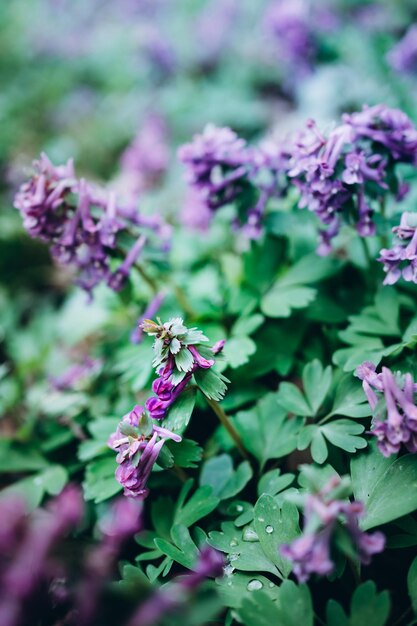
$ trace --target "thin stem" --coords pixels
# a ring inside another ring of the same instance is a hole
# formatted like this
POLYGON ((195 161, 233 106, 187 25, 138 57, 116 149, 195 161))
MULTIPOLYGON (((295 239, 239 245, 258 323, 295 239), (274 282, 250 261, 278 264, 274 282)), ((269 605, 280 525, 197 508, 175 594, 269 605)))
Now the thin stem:
POLYGON ((197 315, 189 303, 187 298, 183 290, 179 286, 172 283, 172 287, 176 297, 180 305, 189 318, 196 319, 197 315))
POLYGON ((373 259, 371 257, 366 239, 363 237, 359 236, 359 239, 361 243, 366 261, 369 269, 371 267, 373 259))
POLYGON ((158 293, 159 289, 157 282, 150 276, 149 275, 139 263, 136 263, 135 266, 144 280, 149 286, 155 295, 158 293))
POLYGON ((185 471, 181 468, 175 465, 169 470, 183 483, 187 482, 188 478, 188 477, 185 471))
POLYGON ((386 197, 382 196, 380 200, 380 211, 381 215, 384 219, 384 233, 380 236, 381 241, 381 245, 383 249, 388 247, 388 240, 386 232, 386 201, 386 197))
POLYGON ((245 459, 249 460, 249 457, 244 447, 239 435, 230 421, 228 417, 218 402, 207 397, 201 389, 199 388, 204 397, 209 405, 211 407, 221 423, 227 431, 233 440, 240 453, 245 459))

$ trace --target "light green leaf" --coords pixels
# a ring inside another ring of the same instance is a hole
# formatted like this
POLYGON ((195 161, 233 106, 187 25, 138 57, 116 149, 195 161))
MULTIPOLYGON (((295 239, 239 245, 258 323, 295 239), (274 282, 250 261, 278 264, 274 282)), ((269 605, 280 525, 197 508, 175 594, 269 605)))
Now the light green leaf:
POLYGON ((302 376, 304 391, 314 416, 322 404, 329 390, 332 380, 332 368, 329 366, 324 369, 321 363, 318 359, 316 359, 305 366, 303 372, 302 376))
POLYGON ((301 309, 307 307, 315 298, 317 294, 317 290, 311 287, 299 286, 284 286, 281 284, 277 284, 261 299, 261 310, 266 316, 274 318, 285 318, 290 316, 292 309, 301 309))
POLYGON ((227 363, 231 368, 235 369, 249 362, 251 355, 255 353, 256 349, 256 345, 253 340, 246 336, 240 336, 238 337, 232 337, 228 339, 223 349, 223 353, 227 363))
POLYGON ((366 448, 367 444, 366 440, 357 436, 365 431, 365 427, 362 425, 347 419, 339 419, 321 426, 320 428, 321 432, 333 445, 353 454, 358 449, 366 448))
POLYGON ((355 498, 359 500, 362 496, 366 507, 365 514, 360 523, 361 527, 366 530, 399 518, 417 509, 417 457, 412 454, 405 455, 393 461, 384 458, 375 447, 367 453, 359 455, 351 461, 353 487, 355 498), (377 458, 378 453, 383 460, 377 458))
POLYGON ((258 484, 258 496, 261 496, 263 494, 267 494, 273 496, 277 494, 285 489, 294 481, 295 475, 290 473, 281 475, 281 469, 274 469, 263 474, 258 484))
POLYGON ((307 402, 302 392, 294 384, 287 382, 281 382, 276 398, 279 405, 291 413, 302 416, 310 416, 314 414, 311 408, 307 402))
POLYGON ((286 411, 277 404, 277 395, 271 393, 266 395, 250 410, 237 413, 233 420, 234 424, 240 435, 246 449, 257 458, 262 467, 270 459, 283 457, 296 449, 298 435, 302 422, 299 418, 288 418, 286 411))
POLYGON ((294 539, 300 534, 299 521, 299 514, 296 506, 289 502, 285 502, 280 508, 272 496, 265 494, 260 497, 255 505, 254 516, 254 526, 263 550, 267 556, 274 564, 278 569, 282 577, 286 578, 292 570, 292 564, 282 557, 280 553, 280 547, 284 544, 290 543, 294 539))
POLYGON ((219 498, 213 495, 212 487, 205 485, 198 488, 189 499, 185 505, 179 501, 175 512, 174 523, 186 526, 187 527, 191 526, 214 510, 219 502, 219 498))

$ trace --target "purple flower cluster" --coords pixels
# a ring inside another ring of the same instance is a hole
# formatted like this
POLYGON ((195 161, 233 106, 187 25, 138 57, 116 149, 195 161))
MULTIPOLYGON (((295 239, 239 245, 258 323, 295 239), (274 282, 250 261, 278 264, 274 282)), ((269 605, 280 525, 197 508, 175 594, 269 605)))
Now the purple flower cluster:
POLYGON ((407 74, 415 74, 417 71, 417 25, 412 25, 401 40, 388 52, 387 59, 389 64, 396 72, 407 74))
POLYGON ((209 546, 205 546, 201 551, 193 573, 183 576, 178 576, 174 582, 160 589, 155 593, 142 605, 129 622, 128 626, 152 626, 160 621, 163 616, 170 613, 184 603, 189 603, 192 592, 196 591, 207 578, 223 576, 224 559, 223 555, 209 546))
POLYGON ((208 206, 212 211, 234 200, 241 190, 242 181, 247 177, 250 161, 248 149, 244 140, 238 137, 236 133, 227 127, 220 128, 210 124, 205 127, 202 133, 194 136, 192 143, 181 146, 178 151, 179 158, 185 165, 187 169, 187 180, 194 188, 198 190, 208 206))
POLYGON ((338 233, 343 222, 354 224, 360 236, 365 237, 375 234, 375 226, 372 217, 378 202, 389 188, 387 182, 393 166, 397 163, 410 163, 417 166, 417 129, 402 111, 382 105, 364 107, 362 111, 343 115, 342 124, 329 133, 327 137, 321 134, 313 121, 309 121, 305 130, 294 142, 288 175, 301 192, 300 207, 305 207, 314 212, 327 228, 321 232, 321 243, 318 252, 326 255, 330 250, 330 242, 338 233))
MULTIPOLYGON (((51 558, 51 551, 80 521, 83 511, 82 497, 78 489, 69 486, 56 499, 51 502, 46 510, 38 510, 32 517, 28 517, 25 504, 20 499, 5 498, 0 501, 0 515, 2 520, 0 534, 0 623, 4 626, 18 626, 25 618, 29 620, 26 610, 27 604, 38 595, 43 587, 47 586, 50 580, 61 574, 61 569, 51 558)), ((37 622, 32 611, 30 619, 37 622)))
POLYGON ((166 440, 171 439, 177 442, 182 441, 180 436, 150 422, 143 407, 136 405, 131 412, 124 416, 117 429, 109 438, 108 445, 118 453, 116 459, 119 465, 116 471, 116 479, 124 488, 124 495, 128 496, 144 498, 149 494, 146 485, 153 467, 166 440))
POLYGON ((208 227, 211 217, 216 210, 234 201, 237 208, 237 215, 234 225, 237 229, 241 229, 249 239, 258 239, 261 233, 261 222, 268 200, 274 195, 282 195, 287 183, 282 183, 282 178, 288 158, 284 147, 273 142, 263 142, 259 147, 248 147, 245 141, 229 128, 220 128, 208 124, 202 134, 194 136, 193 142, 182 146, 178 152, 179 157, 186 167, 186 178, 190 186, 186 197, 182 215, 183 221, 189 227, 204 230, 208 227))
POLYGON ((119 465, 116 471, 116 479, 124 486, 124 495, 145 498, 148 493, 146 485, 153 467, 166 440, 181 441, 180 436, 156 424, 148 419, 161 421, 165 418, 169 409, 181 394, 189 383, 193 374, 199 368, 210 369, 216 361, 212 358, 206 358, 219 354, 223 348, 225 341, 221 340, 209 349, 200 343, 209 340, 196 328, 188 329, 181 318, 174 318, 163 324, 146 318, 141 324, 141 331, 155 337, 154 346, 155 357, 153 363, 159 375, 153 382, 152 389, 155 395, 147 399, 144 407, 136 405, 131 412, 124 416, 117 429, 109 438, 107 445, 118 452, 116 460, 119 465))
POLYGON ((134 201, 145 191, 153 188, 159 183, 167 168, 170 156, 167 140, 167 129, 163 118, 155 114, 150 114, 144 120, 143 124, 132 143, 125 150, 121 158, 121 172, 118 182, 122 192, 134 201))
POLYGON ((77 388, 84 383, 84 381, 97 374, 103 363, 98 359, 94 359, 90 357, 86 356, 82 363, 78 363, 71 366, 62 374, 59 376, 50 378, 51 387, 58 391, 63 391, 77 388))
POLYGON ((301 78, 311 71, 318 54, 319 41, 319 35, 328 30, 334 30, 337 26, 337 18, 334 12, 328 8, 305 0, 293 0, 289 2, 282 0, 273 0, 265 14, 264 20, 265 30, 272 40, 277 50, 277 57, 290 83, 296 78, 301 78))
POLYGON ((364 510, 362 503, 334 499, 331 492, 340 485, 341 479, 337 476, 332 479, 317 493, 308 495, 305 502, 304 515, 305 520, 303 534, 290 544, 281 546, 281 555, 293 562, 293 572, 300 583, 307 581, 313 573, 323 576, 330 574, 335 567, 331 557, 331 540, 337 526, 345 530, 357 551, 360 562, 364 564, 369 564, 373 555, 383 551, 385 544, 385 538, 382 533, 376 532, 371 534, 361 531, 358 525, 358 517, 362 515, 364 510))
POLYGON ((356 369, 356 375, 361 379, 364 391, 374 415, 372 423, 371 432, 377 439, 377 445, 382 454, 387 457, 400 451, 402 445, 410 452, 417 453, 417 407, 414 400, 414 395, 417 391, 417 386, 410 373, 403 375, 394 375, 390 368, 382 367, 381 373, 377 374, 375 365, 370 362, 365 362, 356 369))
POLYGON ((121 289, 126 281, 130 271, 140 254, 148 238, 137 229, 141 226, 146 226, 154 230, 160 238, 165 236, 163 225, 159 220, 144 219, 130 208, 117 206, 114 194, 106 193, 82 179, 78 180, 74 176, 72 161, 63 166, 55 167, 43 153, 39 160, 34 163, 35 172, 29 181, 22 185, 15 198, 15 206, 22 215, 24 227, 32 237, 37 238, 49 244, 51 253, 55 261, 61 265, 75 267, 77 272, 76 282, 89 293, 102 281, 116 291, 121 289), (114 271, 111 267, 113 258, 117 260, 122 254, 119 247, 119 237, 122 233, 129 236, 134 242, 120 266, 114 271))
POLYGON ((404 212, 401 217, 400 224, 392 229, 397 238, 397 242, 390 249, 382 249, 378 260, 384 264, 384 271, 387 273, 383 284, 388 285, 395 284, 402 276, 405 281, 417 283, 417 226, 412 226, 408 223, 412 220, 413 213, 404 212))

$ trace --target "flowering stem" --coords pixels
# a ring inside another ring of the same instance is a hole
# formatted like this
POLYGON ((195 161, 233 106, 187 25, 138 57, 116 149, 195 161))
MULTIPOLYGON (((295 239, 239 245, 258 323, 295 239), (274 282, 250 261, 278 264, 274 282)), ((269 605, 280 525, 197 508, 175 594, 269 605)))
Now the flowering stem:
POLYGON ((240 437, 230 420, 218 402, 207 397, 201 389, 199 388, 202 394, 211 408, 218 418, 221 423, 227 431, 233 440, 241 455, 247 460, 249 460, 249 457, 244 447, 240 437))

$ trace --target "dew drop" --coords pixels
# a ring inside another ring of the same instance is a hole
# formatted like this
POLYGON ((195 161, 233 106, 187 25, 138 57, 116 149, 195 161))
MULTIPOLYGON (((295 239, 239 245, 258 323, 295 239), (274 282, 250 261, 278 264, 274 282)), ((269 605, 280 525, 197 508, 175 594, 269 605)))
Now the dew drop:
POLYGON ((248 582, 247 586, 247 590, 249 591, 253 591, 262 589, 263 588, 263 584, 260 580, 256 579, 252 579, 252 580, 248 582))
POLYGON ((268 534, 272 534, 274 530, 274 529, 271 525, 267 525, 265 529, 265 532, 268 534))
POLYGON ((257 534, 254 530, 254 529, 249 526, 248 525, 243 532, 243 540, 247 542, 252 542, 259 541, 259 538, 257 534))
POLYGON ((243 512, 243 506, 241 505, 236 505, 235 510, 237 510, 235 511, 239 513, 243 512))
POLYGON ((239 558, 240 554, 238 553, 233 553, 231 554, 230 554, 228 558, 229 558, 229 562, 232 562, 239 558))
POLYGON ((260 522, 264 522, 266 520, 262 517, 258 517, 258 521, 260 522))
POLYGON ((270 582, 269 583, 269 588, 274 588, 275 587, 274 583, 270 582))
MULTIPOLYGON (((231 565, 229 564, 224 567, 224 572, 225 576, 231 576, 234 571, 235 568, 231 565)), ((231 582, 230 583, 231 585, 231 582)))
POLYGON ((238 544, 238 540, 235 538, 233 538, 230 542, 230 547, 236 547, 238 544))

